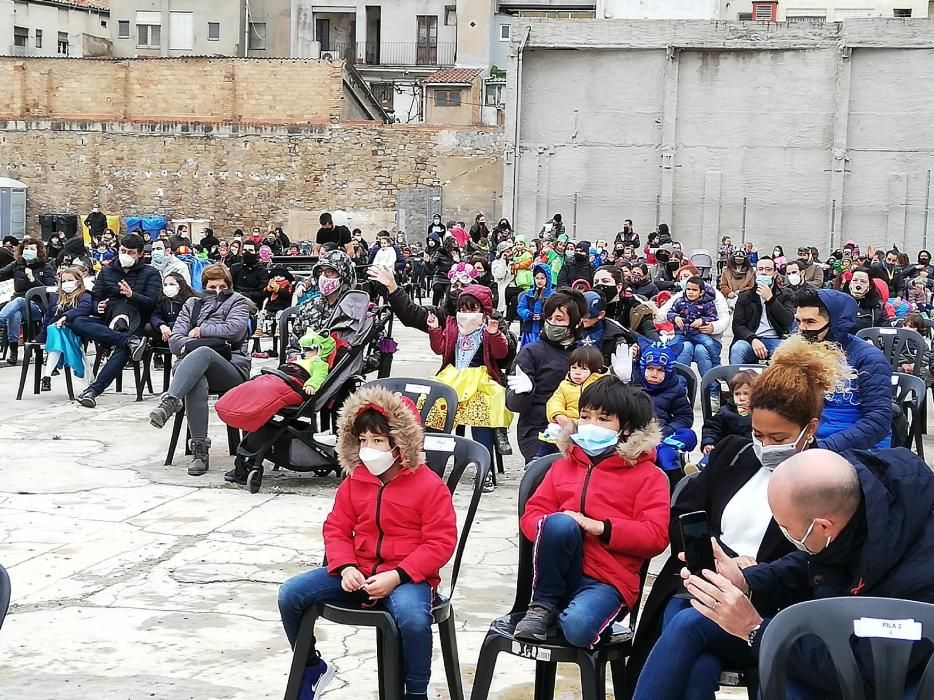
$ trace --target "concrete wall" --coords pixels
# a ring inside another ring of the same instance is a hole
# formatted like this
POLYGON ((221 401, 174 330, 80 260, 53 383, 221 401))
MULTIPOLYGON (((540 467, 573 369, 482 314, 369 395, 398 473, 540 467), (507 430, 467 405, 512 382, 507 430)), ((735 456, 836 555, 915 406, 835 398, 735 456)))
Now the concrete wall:
POLYGON ((489 0, 458 0, 456 4, 457 14, 457 30, 456 34, 457 48, 457 65, 461 66, 487 68, 491 61, 491 37, 497 28, 494 18, 493 2, 489 0))
POLYGON ((745 236, 765 249, 782 242, 787 250, 805 242, 825 249, 848 238, 920 248, 928 171, 934 168, 934 93, 925 88, 934 69, 934 29, 927 21, 851 20, 842 25, 767 25, 705 22, 523 21, 533 29, 521 62, 511 62, 506 132, 505 207, 520 231, 535 231, 556 211, 562 212, 571 229, 590 238, 611 238, 625 218, 632 218, 643 233, 666 221, 686 248, 715 246, 720 235, 745 236), (512 149, 518 121, 518 154, 512 149))
POLYGON ((14 6, 13 0, 0 0, 0 53, 5 54, 10 54, 13 48, 14 6))
MULTIPOLYGON (((912 18, 927 18, 929 14, 929 0, 875 0, 854 2, 853 0, 789 0, 789 2, 779 2, 777 10, 777 21, 785 21, 801 15, 825 17, 827 22, 843 21, 848 19, 870 17, 893 17, 895 8, 912 10, 912 18)), ((718 0, 720 7, 719 19, 738 20, 738 13, 752 13, 752 0, 718 0)))
POLYGON ((430 124, 451 125, 475 125, 480 124, 480 104, 482 97, 482 83, 478 80, 469 87, 425 85, 425 122, 430 124), (459 106, 436 106, 436 90, 449 91, 456 90, 460 92, 461 102, 459 106))
MULTIPOLYGON (((108 13, 82 8, 59 7, 32 2, 14 2, 13 25, 29 29, 29 39, 25 48, 24 56, 58 56, 58 32, 69 33, 69 55, 79 57, 84 54, 84 34, 103 39, 110 39, 109 17, 108 13), (42 31, 42 47, 36 47, 36 30, 42 31)), ((8 42, 4 33, 2 41, 12 45, 13 41, 11 29, 8 42)), ((0 46, 5 54, 9 54, 8 46, 0 46)), ((0 28, 4 22, 0 18, 0 28)), ((0 6, 0 14, 4 10, 0 6)))

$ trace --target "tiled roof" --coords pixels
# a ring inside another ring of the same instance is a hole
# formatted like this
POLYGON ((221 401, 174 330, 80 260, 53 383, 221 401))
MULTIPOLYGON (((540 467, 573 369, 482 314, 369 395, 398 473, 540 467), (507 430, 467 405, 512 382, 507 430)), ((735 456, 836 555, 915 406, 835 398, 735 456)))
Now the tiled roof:
POLYGON ((423 83, 429 84, 433 83, 440 84, 456 84, 471 85, 481 75, 482 70, 478 69, 460 68, 452 68, 450 69, 442 69, 424 78, 423 83))
POLYGON ((109 12, 110 8, 110 0, 33 0, 42 4, 59 6, 69 8, 95 10, 109 12))

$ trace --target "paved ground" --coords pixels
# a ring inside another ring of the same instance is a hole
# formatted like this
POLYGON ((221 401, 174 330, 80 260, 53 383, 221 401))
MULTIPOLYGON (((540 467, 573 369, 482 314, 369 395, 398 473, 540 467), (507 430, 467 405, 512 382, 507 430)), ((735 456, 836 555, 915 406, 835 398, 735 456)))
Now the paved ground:
MULTIPOLYGON (((56 381, 53 393, 13 400, 19 370, 2 366, 0 380, 0 421, 4 426, 0 447, 7 456, 0 472, 0 561, 11 570, 14 603, 0 635, 0 696, 17 700, 158 698, 163 700, 281 698, 291 658, 275 605, 278 584, 291 575, 318 565, 322 556, 321 524, 331 505, 337 479, 269 472, 262 493, 255 495, 226 485, 221 478, 232 460, 224 454, 225 434, 216 419, 210 428, 215 442, 211 472, 199 480, 186 476, 186 458, 178 456, 174 467, 162 466, 170 432, 151 429, 146 418, 155 398, 134 404, 132 395, 107 393, 94 411, 68 403, 61 378, 56 381)), ((520 459, 510 458, 499 490, 484 497, 467 548, 456 597, 459 647, 465 684, 469 689, 479 648, 490 619, 508 610, 513 595, 516 560, 516 487, 521 474, 520 459)), ((323 623, 319 637, 321 652, 335 663, 340 673, 327 697, 337 700, 377 698, 374 633, 323 623)), ((504 654, 497 667, 492 696, 506 700, 531 698, 533 664, 504 654)), ((438 369, 423 335, 402 330, 393 375, 426 377, 438 369)), ((579 698, 575 667, 559 668, 558 697, 579 698)), ((437 643, 430 697, 448 697, 437 643)))

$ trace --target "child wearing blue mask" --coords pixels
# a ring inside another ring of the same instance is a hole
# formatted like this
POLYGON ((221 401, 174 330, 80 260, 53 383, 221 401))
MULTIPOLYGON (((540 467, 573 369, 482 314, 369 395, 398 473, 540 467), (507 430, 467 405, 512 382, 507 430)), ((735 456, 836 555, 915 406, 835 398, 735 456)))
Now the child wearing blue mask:
MULTIPOLYGON (((679 453, 692 451, 697 445, 697 437, 692 429, 694 412, 687 395, 686 383, 676 372, 674 367, 677 355, 673 347, 660 343, 653 343, 642 349, 639 377, 643 388, 651 399, 663 438, 657 449, 657 464, 671 475, 680 472, 679 453)), ((670 477, 673 484, 677 481, 676 477, 670 477)))
POLYGON ((559 633, 572 645, 587 648, 595 647, 612 624, 634 607, 640 593, 640 571, 645 561, 663 551, 668 543, 669 493, 667 480, 655 463, 655 447, 662 437, 648 395, 612 376, 598 380, 584 390, 579 403, 580 418, 558 441, 564 455, 552 465, 544 480, 527 503, 519 525, 524 536, 534 543, 534 582, 529 609, 515 629, 515 638, 543 641, 559 633))

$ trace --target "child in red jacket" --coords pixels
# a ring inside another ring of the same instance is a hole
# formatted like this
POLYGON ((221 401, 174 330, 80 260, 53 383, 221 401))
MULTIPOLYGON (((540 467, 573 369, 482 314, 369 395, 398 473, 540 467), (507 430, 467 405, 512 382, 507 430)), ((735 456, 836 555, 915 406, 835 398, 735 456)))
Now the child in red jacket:
POLYGON ((515 638, 545 641, 560 630, 569 644, 589 648, 597 644, 605 630, 636 604, 640 587, 640 571, 646 560, 662 552, 668 544, 669 492, 667 476, 655 465, 655 447, 661 439, 650 398, 642 391, 613 377, 605 377, 586 388, 580 400, 580 419, 573 433, 562 435, 564 457, 556 461, 528 503, 520 520, 520 531, 535 544, 533 588, 529 611, 516 627, 515 638))
MULTIPOLYGON (((422 463, 423 432, 413 403, 380 387, 361 388, 346 401, 342 414, 337 455, 348 476, 337 489, 334 506, 323 526, 327 566, 291 578, 280 587, 278 603, 289 643, 294 647, 304 611, 321 601, 383 606, 395 619, 401 634, 406 700, 427 699, 432 650, 432 602, 440 579, 439 572, 454 553, 457 538, 455 514, 449 490, 441 478, 422 463)), ((313 644, 299 694, 299 700, 316 700, 334 675, 334 667, 321 659, 313 644)))

